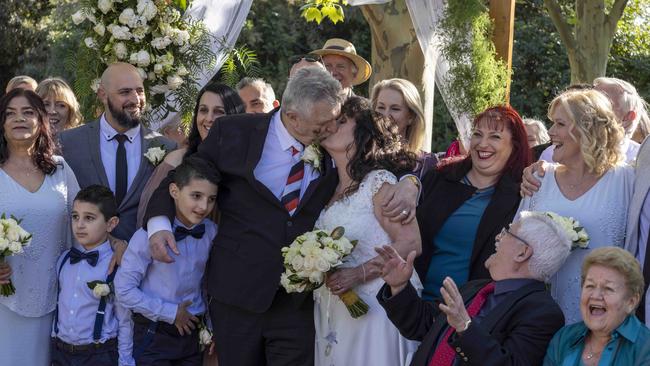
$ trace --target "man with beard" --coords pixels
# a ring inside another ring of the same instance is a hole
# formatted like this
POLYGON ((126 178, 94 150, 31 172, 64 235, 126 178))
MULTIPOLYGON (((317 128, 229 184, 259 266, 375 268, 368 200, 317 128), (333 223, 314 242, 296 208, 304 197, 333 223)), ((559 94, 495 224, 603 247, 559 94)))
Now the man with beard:
POLYGON ((115 63, 108 66, 102 76, 97 94, 104 107, 104 113, 97 120, 59 134, 63 157, 73 170, 81 188, 96 184, 100 184, 109 187, 115 194, 119 210, 120 224, 111 232, 116 238, 128 241, 136 230, 136 214, 142 190, 156 166, 145 155, 151 148, 160 147, 167 151, 173 150, 176 146, 173 142, 159 134, 151 131, 141 124, 142 116, 146 102, 143 81, 135 67, 126 63, 115 63))

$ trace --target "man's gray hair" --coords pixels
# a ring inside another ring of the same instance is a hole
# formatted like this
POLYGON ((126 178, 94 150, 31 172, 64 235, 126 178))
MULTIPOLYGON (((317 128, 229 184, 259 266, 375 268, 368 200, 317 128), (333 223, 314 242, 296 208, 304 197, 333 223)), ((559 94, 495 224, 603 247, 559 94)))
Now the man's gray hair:
POLYGON ((282 108, 286 111, 293 111, 297 112, 302 116, 307 116, 314 103, 319 102, 324 102, 334 107, 342 103, 341 92, 341 84, 324 69, 315 67, 306 67, 298 70, 289 80, 282 97, 282 108))
POLYGON ((236 90, 239 91, 244 88, 248 86, 259 87, 266 100, 270 103, 276 100, 275 94, 272 85, 261 78, 256 78, 246 77, 241 79, 236 86, 236 90))
POLYGON ((517 231, 518 236, 522 237, 533 248, 533 253, 529 261, 529 270, 531 274, 535 279, 546 282, 555 274, 564 263, 570 253, 572 244, 571 240, 566 232, 560 224, 556 222, 544 213, 538 212, 522 211, 520 214, 519 227, 517 231))

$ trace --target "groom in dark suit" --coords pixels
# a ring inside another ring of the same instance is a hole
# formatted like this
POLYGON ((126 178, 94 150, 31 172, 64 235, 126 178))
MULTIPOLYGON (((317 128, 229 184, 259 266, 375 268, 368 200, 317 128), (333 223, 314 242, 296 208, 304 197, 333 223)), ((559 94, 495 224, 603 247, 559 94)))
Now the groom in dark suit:
POLYGON ((174 150, 175 143, 141 125, 141 119, 146 103, 143 82, 135 67, 126 63, 115 63, 108 66, 102 76, 97 94, 104 106, 104 112, 99 120, 87 123, 79 127, 59 133, 63 156, 74 172, 81 189, 96 183, 111 188, 116 197, 119 208, 120 223, 112 233, 116 238, 128 241, 136 230, 136 215, 141 193, 155 167, 153 163, 144 156, 151 147, 161 147, 167 151, 174 150))
MULTIPOLYGON (((197 155, 213 163, 222 176, 218 198, 220 214, 219 230, 212 249, 208 273, 208 292, 211 297, 210 312, 220 366, 297 365, 312 365, 314 345, 313 301, 311 293, 289 294, 280 286, 280 275, 284 271, 280 248, 289 245, 298 235, 311 230, 323 207, 329 202, 338 184, 338 175, 328 155, 320 156, 320 171, 311 163, 304 163, 301 158, 306 146, 335 132, 338 128, 337 119, 341 107, 340 84, 323 69, 306 68, 299 71, 291 78, 283 95, 282 106, 269 114, 226 116, 216 122, 205 141, 199 147, 197 155)), ((168 194, 168 178, 154 194, 145 217, 149 230, 150 246, 155 259, 171 262, 173 256, 167 246, 178 256, 169 221, 175 212, 168 194)), ((389 204, 398 220, 411 219, 418 190, 407 178, 395 186, 396 200, 389 204)))

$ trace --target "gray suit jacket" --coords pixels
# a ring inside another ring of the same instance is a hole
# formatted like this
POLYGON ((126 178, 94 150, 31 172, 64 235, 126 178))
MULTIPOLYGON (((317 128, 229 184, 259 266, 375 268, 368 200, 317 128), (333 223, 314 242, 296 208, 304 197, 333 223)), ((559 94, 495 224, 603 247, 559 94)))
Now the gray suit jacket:
POLYGON ((626 235, 625 245, 625 249, 637 257, 638 255, 639 226, 640 214, 647 195, 650 190, 650 139, 646 138, 639 150, 636 161, 634 189, 633 196, 630 205, 628 215, 626 235))
MULTIPOLYGON (((101 159, 100 146, 100 128, 99 121, 93 121, 76 128, 64 131, 58 134, 61 145, 62 154, 67 162, 74 172, 81 189, 90 185, 99 184, 109 187, 106 173, 101 159)), ((137 229, 136 224, 137 209, 142 191, 155 167, 143 156, 137 173, 124 199, 118 208, 120 217, 120 223, 112 233, 116 237, 128 241, 137 229)), ((143 155, 149 147, 162 146, 169 151, 175 149, 175 143, 161 135, 142 126, 140 136, 143 155)))

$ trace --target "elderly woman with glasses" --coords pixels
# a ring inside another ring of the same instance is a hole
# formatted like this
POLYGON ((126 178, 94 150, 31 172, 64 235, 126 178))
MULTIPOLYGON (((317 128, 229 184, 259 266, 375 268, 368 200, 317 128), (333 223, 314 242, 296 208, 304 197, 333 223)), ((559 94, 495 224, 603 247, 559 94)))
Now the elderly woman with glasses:
POLYGON ((565 326, 552 339, 544 361, 544 366, 582 365, 587 366, 629 365, 650 365, 650 330, 637 319, 634 313, 643 293, 644 281, 639 263, 630 253, 620 248, 608 247, 594 250, 585 259, 582 265, 581 282, 582 287, 579 307, 583 321, 565 326))
POLYGON ((453 279, 446 277, 440 290, 442 296, 434 302, 429 302, 418 297, 414 285, 409 281, 416 252, 411 252, 404 261, 390 245, 377 250, 384 261, 382 277, 386 283, 376 296, 392 322, 406 338, 422 342, 411 362, 411 366, 494 365, 541 365, 549 342, 555 333, 564 323, 562 312, 546 290, 545 283, 562 264, 569 254, 571 246, 569 234, 560 223, 545 213, 533 212, 523 212, 521 220, 507 229, 503 229, 496 238, 496 251, 484 263, 492 279, 470 281, 459 288, 453 279))

